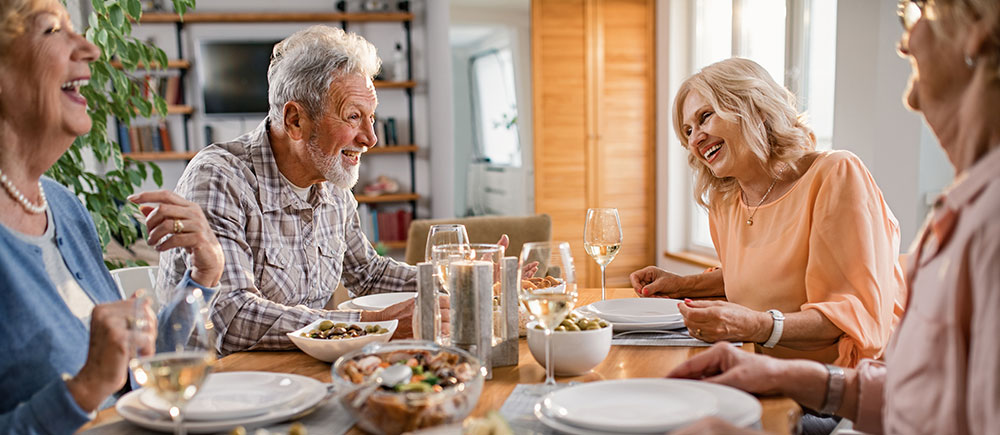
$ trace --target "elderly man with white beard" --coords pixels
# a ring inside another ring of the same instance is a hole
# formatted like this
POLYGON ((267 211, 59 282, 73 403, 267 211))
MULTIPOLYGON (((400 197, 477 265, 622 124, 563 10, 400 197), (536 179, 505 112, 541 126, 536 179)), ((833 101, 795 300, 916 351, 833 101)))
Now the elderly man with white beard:
MULTIPOLYGON (((357 181, 361 156, 378 142, 373 127, 377 98, 372 79, 381 65, 374 46, 359 36, 332 27, 314 26, 292 35, 275 46, 268 71, 269 113, 256 129, 232 141, 205 147, 188 165, 175 191, 202 207, 225 252, 226 264, 211 316, 219 337, 218 350, 222 355, 245 350, 274 350, 295 348, 285 334, 321 318, 342 322, 401 320, 395 336, 411 336, 412 299, 377 312, 324 310, 341 280, 353 296, 387 292, 416 291, 416 268, 377 254, 359 227, 358 205, 350 190, 357 181)), ((162 253, 157 290, 161 297, 172 290, 186 269, 191 257, 180 249, 162 253)))

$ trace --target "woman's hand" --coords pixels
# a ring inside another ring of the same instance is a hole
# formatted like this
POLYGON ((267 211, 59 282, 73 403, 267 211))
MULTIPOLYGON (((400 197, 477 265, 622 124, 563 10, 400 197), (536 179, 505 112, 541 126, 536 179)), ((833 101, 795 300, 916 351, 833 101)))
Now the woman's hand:
POLYGON ((681 293, 681 287, 684 279, 679 275, 671 273, 654 266, 648 266, 630 274, 629 278, 634 289, 637 295, 641 297, 658 297, 677 298, 685 296, 681 293))
POLYGON ((97 409, 106 398, 121 388, 127 380, 128 364, 133 356, 151 356, 155 351, 156 317, 152 310, 149 299, 137 299, 133 297, 129 300, 97 305, 91 313, 90 338, 87 360, 76 376, 66 382, 67 387, 80 407, 87 413, 97 409), (140 304, 140 310, 135 310, 136 304, 140 304))
POLYGON ((676 367, 666 377, 701 380, 729 386, 751 393, 769 395, 779 394, 783 392, 782 387, 783 375, 789 360, 782 360, 741 350, 726 341, 714 345, 710 349, 695 356, 676 367))
POLYGON ((196 282, 207 287, 213 287, 218 284, 223 272, 224 258, 222 247, 208 223, 200 206, 170 191, 161 190, 134 194, 128 198, 135 204, 153 203, 157 205, 141 205, 140 209, 146 217, 146 224, 149 235, 148 243, 158 251, 163 251, 175 248, 184 248, 191 256, 191 278, 196 282))
POLYGON ((683 303, 677 304, 691 336, 709 342, 724 341, 738 341, 763 342, 770 336, 773 320, 769 314, 755 311, 741 305, 723 301, 693 301, 687 298, 683 303))
MULTIPOLYGON (((814 361, 779 359, 742 350, 726 342, 721 342, 675 367, 666 377, 701 380, 729 386, 754 394, 787 396, 805 406, 815 409, 821 407, 826 395, 828 372, 824 365, 814 361)), ((841 415, 849 418, 855 417, 856 409, 851 397, 857 397, 856 376, 853 370, 847 369, 847 397, 850 402, 843 406, 852 411, 841 415)))

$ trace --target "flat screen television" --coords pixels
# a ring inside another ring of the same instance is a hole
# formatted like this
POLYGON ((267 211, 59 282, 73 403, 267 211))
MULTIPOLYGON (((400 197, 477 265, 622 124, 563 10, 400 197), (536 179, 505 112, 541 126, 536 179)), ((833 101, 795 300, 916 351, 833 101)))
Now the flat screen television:
POLYGON ((199 64, 205 114, 253 114, 266 113, 268 109, 268 97, 267 70, 273 46, 279 41, 203 41, 200 45, 200 53, 199 64))

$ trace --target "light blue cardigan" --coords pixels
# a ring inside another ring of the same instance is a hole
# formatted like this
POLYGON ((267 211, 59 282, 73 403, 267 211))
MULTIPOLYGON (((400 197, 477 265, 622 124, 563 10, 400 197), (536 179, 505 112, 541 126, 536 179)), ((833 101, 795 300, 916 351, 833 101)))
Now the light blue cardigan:
MULTIPOLYGON (((89 332, 81 321, 71 313, 46 273, 40 249, 18 239, 7 228, 0 226, 0 343, 0 433, 35 434, 70 434, 89 421, 88 414, 77 405, 61 377, 62 373, 76 374, 86 361, 89 345, 89 332)), ((88 212, 72 193, 51 179, 43 178, 42 185, 52 211, 57 245, 69 270, 86 293, 98 304, 120 300, 120 295, 103 261, 103 256, 94 224, 88 212)), ((183 288, 194 283, 187 273, 178 287, 183 288)))

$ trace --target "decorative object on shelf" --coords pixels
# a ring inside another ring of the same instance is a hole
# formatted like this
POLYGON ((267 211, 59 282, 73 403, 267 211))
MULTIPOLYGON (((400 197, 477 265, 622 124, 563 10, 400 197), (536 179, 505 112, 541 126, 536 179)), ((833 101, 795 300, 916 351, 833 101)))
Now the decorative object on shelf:
MULTIPOLYGON (((45 174, 69 188, 77 195, 82 197, 95 223, 102 247, 106 247, 113 237, 126 246, 131 246, 146 231, 143 226, 135 224, 132 216, 138 213, 138 207, 125 199, 150 175, 158 185, 162 184, 162 174, 155 164, 123 159, 118 144, 113 143, 108 133, 108 119, 114 116, 128 124, 138 116, 148 117, 155 111, 163 116, 167 111, 167 103, 158 95, 153 94, 153 103, 142 97, 143 87, 128 79, 128 72, 134 72, 138 65, 168 65, 167 57, 163 51, 132 37, 132 25, 140 20, 142 13, 140 1, 112 0, 93 2, 91 14, 85 22, 92 24, 85 30, 85 37, 100 48, 101 56, 90 64, 91 80, 80 89, 88 102, 88 111, 93 122, 90 132, 77 138, 70 149, 45 174), (99 172, 87 171, 83 156, 92 154, 103 167, 99 172), (112 58, 120 62, 122 69, 118 70, 112 62, 112 58)), ((195 0, 173 0, 174 7, 180 15, 194 7, 195 0)), ((110 268, 122 267, 123 263, 108 262, 110 268)))
POLYGON ((407 57, 402 47, 402 43, 397 42, 395 45, 395 49, 393 53, 392 70, 392 80, 400 82, 409 80, 407 57))
POLYGON ((379 175, 374 183, 368 185, 363 188, 363 194, 367 196, 376 196, 384 194, 390 194, 399 192, 400 188, 399 183, 389 177, 384 175, 379 175))
POLYGON ((361 10, 367 12, 385 12, 389 11, 389 2, 384 0, 361 0, 361 10))

